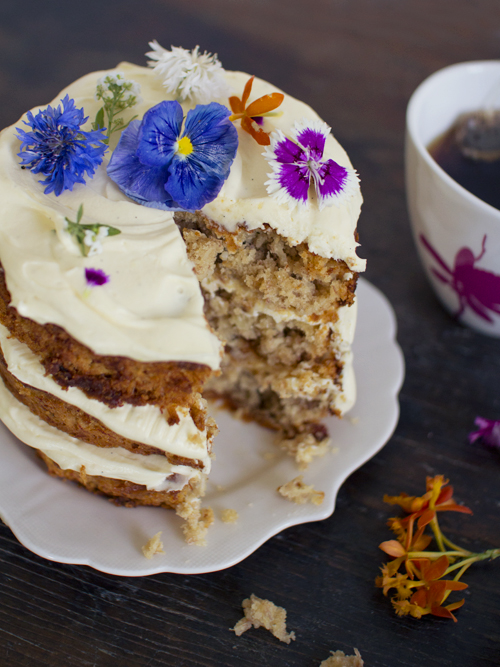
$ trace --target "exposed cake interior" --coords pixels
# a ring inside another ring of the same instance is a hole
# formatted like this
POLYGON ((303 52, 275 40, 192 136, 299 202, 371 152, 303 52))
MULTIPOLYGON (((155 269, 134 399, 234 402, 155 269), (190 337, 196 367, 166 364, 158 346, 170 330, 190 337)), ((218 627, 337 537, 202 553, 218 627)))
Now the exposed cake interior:
POLYGON ((344 262, 311 254, 305 243, 293 246, 268 226, 251 232, 240 226, 236 232, 228 233, 200 214, 176 213, 174 217, 181 230, 205 296, 205 313, 211 326, 226 346, 220 375, 211 377, 205 388, 206 395, 224 398, 229 405, 266 426, 283 431, 290 438, 300 433, 311 433, 320 441, 326 436, 321 421, 328 414, 345 412, 354 400, 349 353, 351 335, 346 336, 346 320, 355 320, 354 298, 356 277, 344 262))
MULTIPOLYGON (((197 212, 155 210, 132 201, 108 178, 107 157, 90 180, 58 195, 46 194, 36 175, 19 167, 19 143, 14 126, 0 136, 0 418, 22 441, 38 450, 52 474, 73 480, 124 503, 183 507, 179 512, 194 521, 195 512, 186 510, 186 500, 200 495, 209 470, 216 426, 207 413, 206 397, 218 397, 245 416, 282 433, 297 448, 303 442, 319 447, 327 435, 321 420, 328 414, 342 415, 355 401, 351 351, 356 315, 355 290, 358 271, 364 270, 364 261, 356 257, 356 226, 361 203, 359 188, 348 201, 320 210, 312 194, 310 207, 291 209, 266 193, 269 166, 261 148, 236 122, 240 146, 228 177, 217 197, 197 212), (103 239, 100 254, 84 256, 67 229, 83 204, 83 223, 105 225, 118 229, 121 234, 103 239), (88 287, 86 270, 99 271, 108 278, 106 285, 88 287)), ((141 85, 142 102, 124 113, 124 120, 143 113, 164 99, 171 99, 151 70, 123 63, 117 69, 141 85)), ((92 121, 101 105, 94 98, 96 83, 106 72, 95 72, 72 84, 51 104, 56 107, 67 93, 92 121)), ((286 134, 298 118, 317 120, 317 114, 303 103, 285 95, 281 116, 266 120, 266 132, 278 128, 286 134)), ((330 134, 325 143, 325 156, 350 167, 347 155, 330 134)), ((226 71, 227 85, 240 97, 249 75, 226 71)), ((255 79, 253 91, 255 98, 276 91, 273 85, 255 79)), ((185 102, 184 113, 195 103, 185 102)))

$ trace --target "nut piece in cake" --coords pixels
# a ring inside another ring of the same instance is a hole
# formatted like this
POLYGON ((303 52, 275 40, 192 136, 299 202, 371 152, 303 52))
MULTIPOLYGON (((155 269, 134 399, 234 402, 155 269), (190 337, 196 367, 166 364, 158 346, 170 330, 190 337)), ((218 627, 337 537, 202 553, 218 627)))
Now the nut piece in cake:
POLYGON ((286 610, 276 605, 270 601, 259 598, 253 594, 249 598, 245 599, 242 604, 245 616, 237 623, 233 629, 236 635, 239 636, 251 628, 252 626, 256 628, 263 627, 271 632, 276 638, 285 643, 289 644, 291 640, 295 640, 295 632, 286 633, 286 610))
POLYGON ((319 505, 323 503, 325 493, 314 489, 313 485, 307 485, 303 483, 303 476, 299 474, 299 476, 279 487, 277 490, 282 496, 289 500, 298 504, 304 504, 309 502, 315 505, 319 505))

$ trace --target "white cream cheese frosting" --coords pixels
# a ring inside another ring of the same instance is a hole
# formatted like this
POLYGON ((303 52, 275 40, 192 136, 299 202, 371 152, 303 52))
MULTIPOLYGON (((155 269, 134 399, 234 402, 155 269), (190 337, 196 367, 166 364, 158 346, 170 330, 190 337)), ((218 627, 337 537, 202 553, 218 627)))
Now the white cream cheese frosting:
MULTIPOLYGON (((38 176, 20 168, 18 154, 20 144, 13 125, 0 134, 0 260, 4 266, 12 303, 22 315, 42 324, 56 323, 98 354, 128 357, 140 361, 187 361, 205 364, 215 370, 220 364, 221 344, 210 330, 203 315, 203 298, 182 238, 171 213, 140 206, 127 198, 106 175, 107 157, 93 177, 58 196, 44 194, 38 176), (121 229, 121 234, 103 239, 103 253, 83 258, 74 240, 64 229, 66 217, 73 221, 82 202, 84 206, 83 224, 102 223, 121 229), (101 269, 111 278, 107 284, 90 289, 86 287, 84 272, 85 267, 101 269)), ((354 271, 364 270, 365 262, 357 257, 354 235, 361 202, 359 191, 345 204, 327 207, 320 212, 315 203, 293 211, 266 194, 265 184, 270 168, 262 154, 263 150, 235 121, 239 136, 239 148, 229 176, 217 198, 203 208, 203 213, 231 231, 241 224, 252 230, 268 224, 294 244, 306 241, 313 253, 342 260, 354 271)), ((142 101, 123 114, 143 116, 146 110, 167 97, 161 83, 150 69, 123 63, 116 70, 140 84, 142 101)), ((92 121, 101 103, 94 99, 96 81, 108 72, 94 72, 71 84, 51 103, 54 107, 66 93, 74 99, 77 108, 82 107, 92 121)), ((278 127, 286 133, 298 118, 318 118, 314 111, 301 102, 285 94, 281 117, 265 119, 266 132, 278 127)), ((331 134, 327 141, 324 155, 350 167, 349 158, 331 134)), ((226 80, 239 97, 250 75, 238 72, 226 72, 226 80)), ((274 86, 255 78, 251 98, 277 91, 274 86)))
POLYGON ((148 490, 171 491, 182 489, 190 479, 196 482, 204 475, 201 471, 186 466, 172 465, 164 456, 156 455, 145 456, 132 453, 122 448, 102 448, 82 442, 56 429, 40 419, 21 403, 15 399, 0 379, 0 418, 10 431, 25 444, 43 452, 64 470, 80 471, 83 465, 88 475, 123 480, 146 486, 148 490))
POLYGON ((79 389, 71 387, 66 390, 59 386, 50 376, 46 375, 44 369, 37 358, 26 345, 11 337, 7 329, 0 323, 0 344, 9 372, 21 382, 35 388, 46 392, 80 409, 98 420, 109 429, 125 438, 151 446, 172 454, 203 462, 203 472, 209 473, 211 462, 206 430, 199 431, 186 408, 178 408, 179 424, 169 425, 161 411, 154 405, 136 406, 128 404, 119 407, 111 408, 97 400, 89 398, 79 389))
POLYGON ((12 127, 0 134, 0 256, 13 304, 20 314, 42 324, 55 323, 98 354, 128 357, 140 361, 189 361, 219 368, 221 344, 209 328, 203 314, 203 298, 182 238, 170 212, 158 211, 127 201, 108 178, 103 164, 85 186, 77 183, 72 192, 66 191, 58 197, 44 194, 35 174, 19 168, 19 143, 12 127), (83 224, 101 223, 120 229, 121 234, 103 240, 101 254, 83 258, 73 238, 65 230, 65 217, 75 222, 78 207, 84 203, 83 224), (109 277, 109 283, 95 288, 87 288, 84 272, 87 267, 103 270, 109 277))

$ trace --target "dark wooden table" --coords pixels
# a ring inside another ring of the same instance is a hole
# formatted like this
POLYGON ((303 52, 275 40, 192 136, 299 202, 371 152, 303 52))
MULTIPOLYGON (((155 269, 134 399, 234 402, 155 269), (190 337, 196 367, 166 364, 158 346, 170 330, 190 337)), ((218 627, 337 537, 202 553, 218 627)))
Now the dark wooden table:
POLYGON ((340 491, 334 516, 324 521, 292 528, 275 537, 240 564, 223 572, 194 576, 163 574, 142 578, 119 578, 84 567, 47 562, 20 545, 6 525, 0 525, 0 666, 35 667, 286 666, 315 667, 333 650, 359 648, 368 667, 491 667, 500 665, 500 562, 480 565, 469 571, 465 606, 458 613, 458 623, 436 618, 397 618, 374 582, 383 555, 376 545, 389 538, 385 523, 391 509, 382 502, 383 493, 422 493, 426 475, 444 474, 453 482, 457 499, 474 509, 474 517, 447 514, 442 521, 451 538, 477 551, 500 544, 500 455, 466 441, 477 415, 500 419, 500 340, 489 339, 460 326, 441 309, 423 275, 411 239, 405 201, 403 159, 405 108, 413 89, 432 72, 454 62, 500 57, 500 6, 497 0, 419 0, 210 0, 87 0, 86 4, 59 0, 3 0, 0 9, 0 126, 11 124, 28 108, 48 102, 68 83, 89 71, 111 67, 125 59, 144 65, 148 41, 154 37, 163 45, 200 46, 219 55, 224 67, 257 74, 310 104, 330 124, 361 175, 365 203, 359 225, 363 256, 368 258, 367 278, 384 291, 396 310, 407 375, 400 397, 401 417, 396 432, 382 451, 348 479, 340 491), (241 601, 252 592, 284 606, 298 641, 285 646, 263 630, 252 630, 238 639, 229 630, 241 616, 241 601))

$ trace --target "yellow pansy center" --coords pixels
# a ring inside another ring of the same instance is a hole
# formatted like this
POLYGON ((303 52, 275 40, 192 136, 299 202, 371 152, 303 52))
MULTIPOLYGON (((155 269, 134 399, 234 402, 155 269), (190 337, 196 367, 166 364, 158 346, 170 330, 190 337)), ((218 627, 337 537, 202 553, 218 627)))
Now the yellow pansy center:
POLYGON ((177 144, 177 148, 176 153, 186 156, 190 155, 193 151, 193 146, 191 140, 186 135, 178 140, 177 144))

